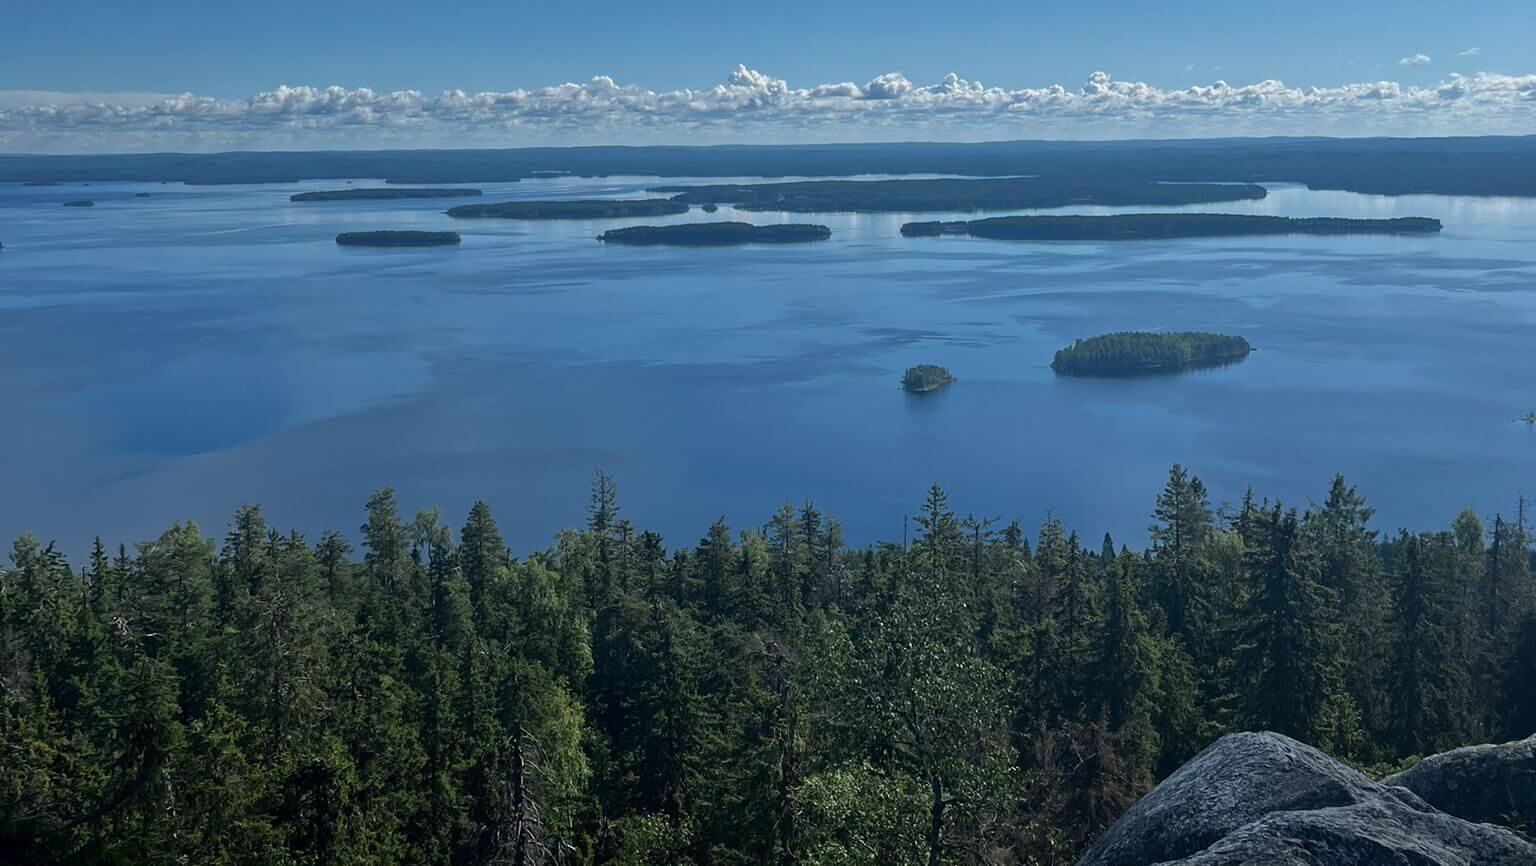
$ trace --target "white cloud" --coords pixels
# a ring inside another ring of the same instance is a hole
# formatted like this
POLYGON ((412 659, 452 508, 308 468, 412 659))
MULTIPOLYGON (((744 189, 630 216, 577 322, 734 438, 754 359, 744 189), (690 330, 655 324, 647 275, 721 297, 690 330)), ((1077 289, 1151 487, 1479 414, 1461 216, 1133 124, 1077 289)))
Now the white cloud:
POLYGON ((1481 48, 1477 46, 1473 46, 1463 51, 1458 53, 1458 56, 1463 57, 1474 57, 1480 55, 1481 51, 1481 48))
POLYGON ((285 86, 244 99, 149 95, 0 93, 0 149, 15 151, 117 151, 151 149, 197 150, 289 146, 365 147, 565 143, 865 140, 913 138, 1201 136, 1205 135, 1522 133, 1536 126, 1536 75, 1453 75, 1433 86, 1383 81, 1298 89, 1273 79, 1238 86, 1222 81, 1172 90, 1096 72, 1082 85, 1010 89, 988 86, 950 74, 934 84, 916 84, 897 72, 877 76, 861 86, 848 82, 801 87, 741 65, 721 84, 709 88, 657 91, 599 76, 584 82, 506 91, 378 92, 368 88, 285 86))
POLYGON ((1397 65, 1404 66, 1421 67, 1427 65, 1431 62, 1432 58, 1422 53, 1418 53, 1410 56, 1404 57, 1397 62, 1397 65))

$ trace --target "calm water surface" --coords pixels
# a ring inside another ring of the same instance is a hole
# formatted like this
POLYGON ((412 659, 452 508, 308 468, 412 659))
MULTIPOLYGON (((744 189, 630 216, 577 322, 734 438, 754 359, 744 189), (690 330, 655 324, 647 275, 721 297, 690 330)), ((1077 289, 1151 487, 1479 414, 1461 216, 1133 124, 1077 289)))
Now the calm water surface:
MULTIPOLYGON (((1464 503, 1489 514, 1536 490, 1536 432, 1513 420, 1536 407, 1530 344, 1536 317, 1536 200, 1421 196, 1389 198, 1272 186, 1268 200, 1188 209, 1349 217, 1437 216, 1447 229, 1437 238, 1297 237, 1106 243, 1020 243, 898 236, 901 222, 963 215, 690 214, 675 218, 825 222, 834 238, 816 245, 698 249, 604 247, 593 236, 626 221, 453 221, 440 213, 455 200, 292 204, 293 192, 342 186, 339 182, 223 187, 113 183, 42 188, 0 184, 0 380, 7 386, 0 435, 0 535, 30 529, 78 553, 98 531, 112 543, 146 538, 185 516, 216 530, 239 503, 259 500, 279 527, 354 528, 369 490, 393 484, 407 509, 438 504, 456 521, 476 497, 488 499, 516 549, 545 544, 553 531, 581 520, 590 474, 601 466, 617 477, 627 516, 689 544, 721 513, 737 526, 759 525, 782 501, 809 499, 844 519, 851 542, 896 537, 930 481, 943 484, 960 510, 1036 523, 1050 510, 1092 539, 1105 530, 1138 545, 1169 462, 1183 461, 1206 481, 1216 501, 1235 501, 1246 487, 1302 505, 1341 470, 1378 506, 1381 526, 1443 526, 1464 503), (1148 380, 1057 379, 1047 367, 1054 350, 1078 337, 1120 329, 1201 329, 1246 335, 1259 350, 1238 366, 1148 380), (457 229, 465 238, 458 249, 338 249, 337 231, 392 228, 457 229), (914 397, 896 387, 901 370, 920 361, 947 365, 961 381, 936 394, 914 397), (98 204, 88 211, 59 205, 86 196, 98 204)), ((648 180, 632 178, 483 185, 485 199, 640 195, 648 180)))

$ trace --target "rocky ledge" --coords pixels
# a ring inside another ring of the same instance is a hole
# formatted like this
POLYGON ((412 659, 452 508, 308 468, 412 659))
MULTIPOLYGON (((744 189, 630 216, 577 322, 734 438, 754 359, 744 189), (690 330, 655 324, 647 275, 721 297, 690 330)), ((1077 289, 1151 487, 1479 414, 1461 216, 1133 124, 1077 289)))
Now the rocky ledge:
MULTIPOLYGON (((1451 785, 1429 779, 1488 777, 1507 772, 1517 781, 1522 743, 1453 752, 1427 759, 1411 770, 1378 783, 1310 747, 1282 735, 1267 732, 1234 734, 1222 738, 1173 774, 1122 816, 1080 859, 1079 866, 1427 866, 1536 866, 1536 842, 1510 829, 1457 817, 1499 807, 1476 800, 1481 789, 1470 783, 1451 785), (1481 771, 1470 770, 1473 761, 1485 764, 1481 771)), ((1532 796, 1528 786, 1515 795, 1532 796)))

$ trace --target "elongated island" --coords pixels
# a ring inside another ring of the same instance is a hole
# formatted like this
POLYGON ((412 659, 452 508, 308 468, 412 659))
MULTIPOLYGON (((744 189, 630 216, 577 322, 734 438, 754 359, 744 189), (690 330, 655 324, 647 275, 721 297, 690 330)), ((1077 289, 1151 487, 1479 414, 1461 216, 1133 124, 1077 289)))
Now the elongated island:
POLYGON ((1440 220, 1423 217, 1408 217, 1384 219, 1363 219, 1328 217, 1303 218, 1261 215, 1190 213, 1149 213, 1100 216, 1014 216, 950 222, 935 221, 905 223, 900 232, 907 237, 959 235, 990 239, 1017 240, 1128 240, 1287 234, 1335 235, 1360 234, 1432 234, 1441 231, 1440 220))
POLYGON ((304 192, 290 196, 290 202, 414 199, 481 196, 483 192, 478 189, 464 188, 382 187, 331 190, 304 192))
POLYGON ((1246 357, 1252 349, 1249 342, 1241 337, 1203 332, 1118 332, 1078 340, 1071 346, 1057 351, 1050 367, 1059 375, 1120 377, 1163 373, 1235 362, 1246 357))
POLYGON ((914 393, 925 393, 935 391, 958 380, 944 367, 931 364, 920 364, 907 369, 903 375, 901 382, 903 390, 914 393))
POLYGON ((72 200, 63 202, 63 207, 84 208, 90 208, 95 206, 95 202, 91 200, 72 200))
POLYGON ((831 230, 824 225, 808 224, 780 224, 759 226, 741 222, 713 222, 709 223, 686 223, 662 226, 635 226, 606 231, 597 238, 602 242, 635 245, 715 246, 757 243, 791 243, 820 241, 831 237, 831 230))
POLYGON ((456 245, 462 242, 459 233, 447 231, 408 231, 388 230, 377 231, 344 232, 336 236, 336 244, 343 246, 382 247, 423 247, 456 245))
POLYGON ((454 206, 446 212, 452 218, 494 218, 536 220, 541 219, 581 219, 664 216, 684 213, 690 208, 687 204, 664 199, 633 200, 520 201, 454 206))
POLYGON ((825 212, 897 212, 1006 210, 1083 205, 1131 206, 1164 206, 1260 199, 1266 198, 1267 190, 1258 184, 1161 183, 1139 180, 1053 179, 1034 177, 1003 177, 997 178, 902 179, 871 181, 802 181, 782 183, 660 186, 649 189, 652 193, 671 193, 673 200, 693 204, 730 204, 747 211, 825 212))

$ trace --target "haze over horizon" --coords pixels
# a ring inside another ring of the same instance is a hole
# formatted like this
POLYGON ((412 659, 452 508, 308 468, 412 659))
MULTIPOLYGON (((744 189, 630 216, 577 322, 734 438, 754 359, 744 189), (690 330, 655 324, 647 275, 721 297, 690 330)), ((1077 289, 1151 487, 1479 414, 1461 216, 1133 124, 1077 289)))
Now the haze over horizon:
POLYGON ((51 153, 611 144, 792 143, 913 140, 1190 138, 1211 136, 1527 134, 1536 129, 1536 73, 1523 46, 1536 39, 1536 24, 1517 1, 1483 3, 1475 15, 1450 16, 1431 3, 1364 4, 1320 18, 1306 13, 1324 5, 1307 1, 1286 16, 1193 3, 1152 11, 1125 2, 1102 3, 1090 26, 1067 4, 983 4, 962 15, 938 16, 903 0, 874 13, 793 2, 726 14, 692 1, 657 10, 601 2, 573 11, 469 3, 444 12, 401 4, 331 4, 321 11, 287 3, 212 11, 178 1, 128 9, 92 2, 64 29, 40 6, 14 10, 0 40, 0 153, 51 153))

